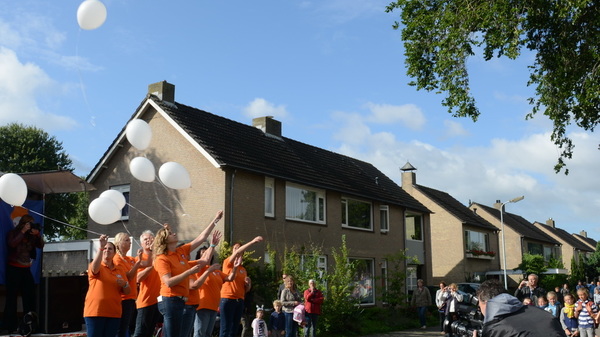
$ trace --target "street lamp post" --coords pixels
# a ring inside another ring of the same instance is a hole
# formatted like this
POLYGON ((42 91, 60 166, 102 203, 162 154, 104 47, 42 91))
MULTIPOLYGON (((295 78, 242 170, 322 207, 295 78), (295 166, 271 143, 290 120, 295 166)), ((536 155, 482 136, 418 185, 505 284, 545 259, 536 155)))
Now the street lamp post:
POLYGON ((502 239, 502 245, 503 265, 503 269, 504 285, 506 289, 508 289, 507 280, 506 259, 505 235, 504 227, 503 214, 504 206, 509 203, 515 203, 524 199, 524 196, 520 196, 512 199, 501 204, 500 209, 500 219, 501 223, 502 239))

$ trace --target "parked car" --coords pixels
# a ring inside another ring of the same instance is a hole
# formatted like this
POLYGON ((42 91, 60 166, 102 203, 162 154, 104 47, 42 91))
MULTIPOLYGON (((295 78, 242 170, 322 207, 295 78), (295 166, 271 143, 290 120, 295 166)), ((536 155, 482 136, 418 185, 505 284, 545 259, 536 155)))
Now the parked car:
POLYGON ((466 293, 473 295, 475 295, 480 286, 480 283, 457 283, 458 287, 459 290, 466 293))

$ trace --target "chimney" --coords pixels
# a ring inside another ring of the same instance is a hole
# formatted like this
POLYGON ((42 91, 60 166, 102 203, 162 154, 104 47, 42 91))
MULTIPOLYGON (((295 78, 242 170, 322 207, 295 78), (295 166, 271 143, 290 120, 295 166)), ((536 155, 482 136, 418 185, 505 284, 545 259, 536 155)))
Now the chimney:
POLYGON ((555 226, 555 221, 551 218, 550 218, 546 221, 546 225, 553 228, 557 228, 555 226))
POLYGON ((265 134, 272 135, 277 137, 281 137, 281 128, 282 126, 280 121, 273 119, 273 116, 266 116, 264 117, 260 117, 252 119, 252 125, 257 128, 264 132, 265 134))
POLYGON ((587 232, 584 230, 583 229, 580 233, 580 235, 586 238, 587 238, 587 232))
POLYGON ((404 166, 400 168, 401 173, 401 177, 402 187, 405 190, 409 192, 411 191, 414 185, 416 185, 416 172, 415 174, 416 168, 413 166, 407 161, 407 162, 404 166))
POLYGON ((165 81, 155 83, 148 85, 148 93, 157 96, 160 100, 170 102, 175 102, 174 98, 175 92, 175 86, 165 81))
POLYGON ((496 209, 500 210, 502 207, 502 202, 500 200, 496 200, 496 201, 493 206, 496 209))

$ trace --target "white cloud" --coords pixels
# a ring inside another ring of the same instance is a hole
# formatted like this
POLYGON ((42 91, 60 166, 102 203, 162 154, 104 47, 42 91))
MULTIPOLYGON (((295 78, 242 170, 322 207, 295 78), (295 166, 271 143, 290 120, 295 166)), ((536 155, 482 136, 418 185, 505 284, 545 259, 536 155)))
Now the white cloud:
POLYGON ((0 46, 0 124, 4 124, 16 122, 28 125, 34 125, 47 130, 69 129, 73 127, 77 124, 73 119, 44 111, 37 103, 41 96, 55 93, 57 85, 41 68, 34 64, 30 63, 25 64, 20 62, 14 51, 0 46))
POLYGON ((446 136, 450 137, 454 137, 465 136, 469 134, 468 132, 459 122, 451 120, 444 120, 443 124, 446 129, 446 133, 445 131, 446 136))
POLYGON ((446 192, 465 204, 472 200, 491 206, 496 199, 505 201, 524 194, 526 200, 510 206, 509 212, 518 214, 530 221, 545 221, 552 216, 557 222, 557 226, 571 232, 578 232, 583 229, 593 231, 586 223, 571 223, 573 216, 593 223, 597 222, 596 206, 600 206, 600 182, 597 178, 598 145, 600 141, 600 134, 576 133, 570 134, 576 145, 575 156, 567 163, 571 173, 567 177, 562 173, 556 174, 552 169, 558 157, 558 151, 551 141, 549 133, 531 134, 516 140, 498 139, 468 147, 455 147, 443 150, 432 144, 416 140, 397 140, 393 133, 385 132, 372 133, 364 120, 352 114, 345 114, 338 112, 332 117, 340 127, 334 137, 342 142, 336 151, 371 163, 400 185, 400 168, 408 161, 417 168, 417 183, 446 192))
POLYGON ((246 106, 243 110, 245 115, 252 118, 268 116, 272 116, 277 119, 285 119, 289 114, 286 109, 285 105, 276 105, 262 98, 256 98, 246 106))
POLYGON ((366 118, 369 122, 381 124, 388 124, 399 123, 413 130, 420 130, 426 122, 425 116, 424 115, 420 108, 413 104, 408 104, 397 106, 398 105, 381 104, 377 104, 370 102, 365 105, 371 112, 371 115, 366 118))

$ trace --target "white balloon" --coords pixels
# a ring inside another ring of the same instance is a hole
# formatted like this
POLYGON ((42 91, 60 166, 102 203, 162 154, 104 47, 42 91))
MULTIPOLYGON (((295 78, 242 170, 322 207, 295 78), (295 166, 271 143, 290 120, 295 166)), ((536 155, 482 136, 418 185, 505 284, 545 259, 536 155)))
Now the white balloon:
POLYGON ((22 177, 17 174, 11 173, 7 173, 0 177, 0 198, 10 205, 17 206, 21 206, 25 202, 27 195, 27 186, 25 182, 22 177))
POLYGON ((139 150, 144 150, 149 146, 152 136, 152 131, 150 126, 144 120, 140 119, 134 119, 127 124, 126 131, 126 136, 128 140, 133 146, 139 150))
POLYGON ((175 189, 183 189, 191 187, 191 180, 189 174, 185 168, 181 164, 174 162, 167 162, 162 165, 159 170, 159 177, 162 182, 168 187, 175 189))
POLYGON ((121 218, 121 211, 115 203, 110 199, 106 197, 99 197, 91 202, 88 208, 88 212, 92 220, 99 224, 106 225, 112 224, 117 221, 121 218))
POLYGON ((107 198, 111 200, 116 204, 119 209, 121 209, 125 206, 126 202, 126 200, 123 194, 119 191, 112 189, 110 189, 105 191, 100 194, 99 198, 107 198))
POLYGON ((97 28, 101 26, 105 21, 107 16, 107 12, 106 8, 104 4, 98 0, 84 0, 80 5, 77 11, 77 20, 80 28, 87 30, 92 30, 97 28))
POLYGON ((133 158, 129 165, 130 171, 133 176, 137 179, 144 182, 150 182, 154 181, 155 177, 155 168, 151 161, 144 157, 137 157, 133 158))

